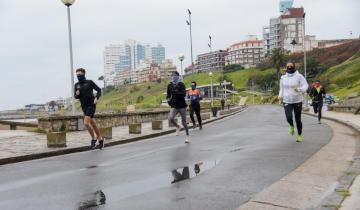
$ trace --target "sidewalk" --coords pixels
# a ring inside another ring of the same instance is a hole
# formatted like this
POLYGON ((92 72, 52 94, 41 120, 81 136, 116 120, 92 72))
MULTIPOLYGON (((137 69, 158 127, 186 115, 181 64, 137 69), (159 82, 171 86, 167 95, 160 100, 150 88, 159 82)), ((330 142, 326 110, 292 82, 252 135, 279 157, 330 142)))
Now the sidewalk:
MULTIPOLYGON (((346 198, 342 204, 341 210, 360 210, 360 177, 358 174, 355 180, 350 188, 350 196, 346 198)), ((360 115, 356 115, 348 113, 344 113, 328 111, 325 111, 323 115, 324 117, 329 118, 335 119, 346 123, 357 129, 360 134, 360 115)))

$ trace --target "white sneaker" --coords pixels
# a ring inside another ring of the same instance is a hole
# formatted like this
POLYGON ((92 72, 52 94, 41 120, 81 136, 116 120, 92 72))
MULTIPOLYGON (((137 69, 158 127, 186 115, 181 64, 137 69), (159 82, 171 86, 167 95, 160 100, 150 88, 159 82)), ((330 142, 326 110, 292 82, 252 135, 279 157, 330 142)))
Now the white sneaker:
POLYGON ((176 136, 179 136, 180 134, 181 127, 177 127, 176 130, 176 136))
POLYGON ((185 142, 186 143, 190 143, 189 136, 187 136, 185 142))

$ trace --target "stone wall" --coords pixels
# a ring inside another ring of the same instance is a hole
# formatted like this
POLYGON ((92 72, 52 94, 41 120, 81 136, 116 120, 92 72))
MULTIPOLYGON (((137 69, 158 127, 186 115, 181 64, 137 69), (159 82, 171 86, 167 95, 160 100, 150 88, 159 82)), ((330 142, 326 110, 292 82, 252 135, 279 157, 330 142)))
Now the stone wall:
MULTIPOLYGON (((117 114, 100 114, 96 115, 94 119, 100 128, 122 126, 127 125, 131 123, 137 123, 150 122, 153 120, 164 120, 168 118, 168 109, 163 111, 155 111, 137 112, 117 114)), ((66 127, 66 131, 74 131, 83 130, 83 116, 59 116, 55 117, 38 118, 38 129, 48 132, 59 131, 63 123, 66 127)))
POLYGON ((359 106, 351 105, 329 105, 328 108, 329 111, 344 112, 351 113, 355 113, 355 112, 358 108, 360 105, 359 106))

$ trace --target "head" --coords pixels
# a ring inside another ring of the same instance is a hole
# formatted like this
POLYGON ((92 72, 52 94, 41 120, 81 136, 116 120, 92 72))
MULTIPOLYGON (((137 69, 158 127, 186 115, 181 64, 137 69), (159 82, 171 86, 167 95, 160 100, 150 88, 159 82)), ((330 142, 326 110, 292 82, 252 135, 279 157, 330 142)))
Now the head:
POLYGON ((195 90, 197 85, 195 81, 192 81, 191 86, 192 90, 195 90))
POLYGON ((292 74, 293 72, 294 74, 296 70, 295 69, 295 65, 292 61, 288 61, 290 62, 287 62, 286 67, 286 72, 292 74))
POLYGON ((320 80, 316 80, 314 83, 314 86, 317 88, 321 86, 321 84, 320 80))
POLYGON ((172 74, 172 79, 174 83, 178 83, 180 78, 180 76, 178 72, 177 71, 172 74))
POLYGON ((199 174, 201 170, 200 169, 200 165, 199 164, 195 164, 194 168, 194 172, 197 174, 199 174))
POLYGON ((76 71, 76 74, 79 82, 81 82, 85 80, 86 80, 85 73, 86 75, 86 70, 82 68, 78 68, 76 71))

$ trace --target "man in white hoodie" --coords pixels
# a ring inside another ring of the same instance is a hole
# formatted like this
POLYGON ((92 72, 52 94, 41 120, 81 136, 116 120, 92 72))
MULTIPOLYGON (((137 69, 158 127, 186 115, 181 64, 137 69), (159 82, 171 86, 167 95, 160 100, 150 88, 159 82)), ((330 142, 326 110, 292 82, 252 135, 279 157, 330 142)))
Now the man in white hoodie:
POLYGON ((280 82, 280 90, 278 98, 283 104, 284 106, 286 118, 290 126, 290 134, 293 135, 295 134, 293 119, 293 113, 294 111, 295 118, 298 134, 297 138, 297 142, 303 142, 302 131, 302 123, 301 119, 302 105, 303 98, 302 94, 306 92, 308 88, 308 84, 304 76, 299 73, 295 68, 294 62, 288 62, 286 66, 286 74, 281 77, 280 82))

